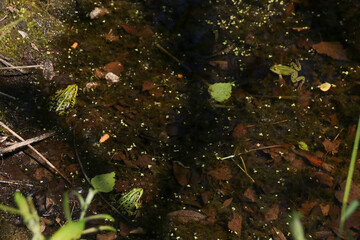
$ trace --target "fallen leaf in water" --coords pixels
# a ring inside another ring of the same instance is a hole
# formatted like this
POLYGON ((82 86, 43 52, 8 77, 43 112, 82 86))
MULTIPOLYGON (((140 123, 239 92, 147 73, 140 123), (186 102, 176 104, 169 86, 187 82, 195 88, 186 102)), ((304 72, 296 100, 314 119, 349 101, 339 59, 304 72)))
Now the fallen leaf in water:
POLYGON ((237 124, 232 133, 232 136, 235 138, 240 138, 248 133, 247 132, 247 131, 244 125, 245 124, 240 123, 238 124, 237 124))
POLYGON ((324 216, 328 216, 330 208, 330 205, 328 204, 320 204, 320 208, 322 213, 324 216))
MULTIPOLYGON (((355 184, 357 183, 352 182, 350 192, 348 199, 349 204, 350 203, 356 199, 359 199, 360 197, 360 184, 355 184)), ((339 190, 335 192, 335 196, 340 203, 344 202, 343 201, 344 192, 346 183, 346 180, 344 180, 340 185, 340 190, 339 190)))
POLYGON ((124 70, 124 68, 121 62, 111 62, 107 64, 102 68, 107 72, 111 72, 116 75, 120 75, 124 70))
POLYGON ((142 87, 142 91, 147 91, 152 89, 155 88, 155 84, 151 81, 146 80, 146 81, 143 82, 142 87))
POLYGON ((273 236, 273 239, 276 240, 286 240, 286 238, 284 234, 281 232, 283 231, 281 231, 275 227, 272 227, 271 232, 273 236))
POLYGON ((309 215, 310 211, 318 204, 316 201, 309 202, 311 201, 308 201, 304 202, 302 205, 301 203, 301 208, 299 210, 305 215, 309 215))
POLYGON ((233 212, 233 216, 232 220, 228 222, 228 229, 236 233, 236 234, 239 238, 241 236, 242 224, 242 216, 239 214, 235 212, 233 212))
POLYGON ((172 212, 171 212, 167 214, 167 216, 178 221, 183 223, 187 223, 191 221, 198 221, 203 220, 207 218, 207 216, 201 213, 191 210, 180 210, 172 212))
POLYGON ((228 63, 227 61, 223 61, 217 60, 219 61, 209 61, 209 64, 214 67, 218 68, 222 70, 227 70, 228 68, 228 63))
POLYGON ((332 187, 334 184, 334 178, 328 174, 326 173, 321 172, 317 172, 313 174, 314 175, 312 176, 320 182, 320 184, 324 185, 328 187, 332 187))
POLYGON ((338 151, 339 146, 341 141, 339 140, 333 140, 332 142, 328 139, 326 137, 322 143, 324 147, 327 152, 331 152, 332 154, 333 155, 337 153, 338 151))
POLYGON ((347 58, 345 50, 344 50, 342 45, 338 42, 320 42, 316 44, 313 44, 312 46, 318 54, 324 54, 332 58, 337 60, 341 60, 348 61, 349 59, 347 58))
POLYGON ((117 238, 117 237, 116 233, 112 232, 106 232, 108 233, 97 234, 96 236, 96 240, 113 240, 117 238))
POLYGON ((136 35, 138 35, 138 31, 135 27, 127 25, 120 25, 125 31, 126 32, 132 35, 138 36, 136 35))
POLYGON ((272 208, 268 210, 265 215, 265 221, 270 222, 268 221, 272 221, 278 219, 279 211, 279 206, 280 205, 276 204, 275 205, 271 207, 272 208))
POLYGON ((247 188, 245 192, 244 193, 244 197, 245 197, 251 201, 251 202, 255 202, 255 201, 257 197, 256 193, 255 192, 252 188, 247 188))
POLYGON ((209 171, 209 174, 213 177, 219 180, 230 180, 232 176, 231 174, 231 170, 228 167, 225 166, 209 171))
POLYGON ((102 143, 106 141, 110 138, 110 135, 106 133, 107 134, 105 134, 100 138, 99 142, 102 143))
POLYGON ((173 165, 173 173, 176 180, 181 186, 185 186, 189 183, 190 175, 190 168, 186 167, 181 164, 177 162, 174 162, 173 165))
POLYGON ((223 202, 223 206, 225 207, 229 206, 232 202, 233 198, 230 198, 228 199, 223 202))
POLYGON ((156 165, 156 162, 151 160, 151 157, 148 155, 145 154, 143 155, 138 156, 138 158, 136 162, 136 165, 144 169, 146 168, 150 168, 154 165, 156 165))

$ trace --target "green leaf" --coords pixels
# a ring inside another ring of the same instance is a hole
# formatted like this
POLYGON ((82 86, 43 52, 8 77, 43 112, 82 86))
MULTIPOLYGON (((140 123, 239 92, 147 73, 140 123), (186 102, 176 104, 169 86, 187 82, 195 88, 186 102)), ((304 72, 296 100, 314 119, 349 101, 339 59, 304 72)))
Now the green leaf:
POLYGON ((208 90, 210 94, 213 99, 219 102, 222 102, 230 98, 232 91, 232 84, 234 83, 216 83, 209 86, 208 90))
POLYGON ((346 219, 353 213, 357 210, 359 203, 359 199, 358 201, 357 199, 353 201, 346 209, 344 215, 344 219, 346 219))
POLYGON ((81 235, 85 228, 85 220, 81 220, 77 221, 72 221, 67 223, 58 230, 50 239, 51 240, 69 240, 78 239, 82 236, 81 235))
POLYGON ((309 151, 309 147, 308 146, 305 142, 301 141, 299 143, 298 141, 298 146, 301 150, 308 151, 309 151))
POLYGON ((114 187, 115 183, 115 172, 105 174, 97 175, 93 178, 91 179, 91 183, 95 190, 99 191, 100 192, 104 192, 106 193, 112 191, 114 187))
POLYGON ((29 217, 31 215, 28 203, 26 199, 21 193, 17 192, 16 191, 14 198, 17 205, 20 211, 22 216, 25 218, 29 217))

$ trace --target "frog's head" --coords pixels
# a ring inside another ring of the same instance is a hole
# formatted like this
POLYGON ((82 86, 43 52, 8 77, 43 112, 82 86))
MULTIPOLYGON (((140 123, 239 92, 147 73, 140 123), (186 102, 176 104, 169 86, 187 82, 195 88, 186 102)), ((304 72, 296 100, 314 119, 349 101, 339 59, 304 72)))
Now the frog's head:
POLYGON ((280 73, 279 66, 280 65, 274 65, 270 67, 270 71, 275 72, 273 73, 279 74, 280 73))

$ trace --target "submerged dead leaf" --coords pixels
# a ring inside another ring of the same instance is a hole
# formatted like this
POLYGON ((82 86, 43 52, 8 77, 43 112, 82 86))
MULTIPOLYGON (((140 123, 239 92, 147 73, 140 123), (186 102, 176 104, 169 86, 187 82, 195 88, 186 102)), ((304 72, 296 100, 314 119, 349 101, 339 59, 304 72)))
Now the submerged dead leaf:
POLYGON ((213 177, 219 180, 230 180, 232 176, 231 174, 231 170, 228 167, 224 166, 213 170, 209 171, 209 174, 213 177))
POLYGON ((241 236, 242 224, 242 216, 239 214, 235 212, 234 211, 232 220, 228 222, 228 226, 229 230, 230 230, 236 233, 239 238, 241 236))
POLYGON ((339 140, 333 140, 332 142, 328 139, 326 137, 322 143, 324 147, 327 152, 331 152, 332 154, 333 155, 337 153, 338 151, 339 146, 341 141, 339 140))
POLYGON ((232 202, 233 198, 230 198, 228 199, 223 202, 223 206, 225 207, 229 206, 232 202))
POLYGON ((316 44, 313 44, 312 46, 318 54, 324 54, 332 58, 337 60, 341 60, 348 61, 349 59, 347 58, 345 50, 344 50, 342 45, 338 42, 320 42, 316 44))
POLYGON ((102 68, 107 72, 111 72, 116 75, 120 75, 124 70, 124 68, 121 62, 111 62, 107 64, 102 68))
POLYGON ((190 168, 188 168, 177 162, 174 162, 173 165, 173 173, 176 180, 181 186, 185 186, 189 183, 190 175, 190 168))
MULTIPOLYGON (((353 182, 351 185, 350 193, 349 195, 348 202, 350 203, 356 199, 359 199, 360 197, 360 184, 357 184, 353 182)), ((335 196, 340 203, 344 202, 343 201, 344 192, 346 184, 346 180, 344 180, 340 185, 340 190, 339 190, 335 192, 335 196)))
POLYGON ((286 238, 282 231, 281 231, 275 227, 274 226, 271 230, 271 232, 273 236, 274 240, 286 240, 286 238))
POLYGON ((233 131, 232 136, 235 138, 240 138, 248 133, 247 132, 247 131, 244 125, 245 124, 240 123, 238 124, 237 124, 233 131))
POLYGON ((252 202, 256 202, 255 201, 257 197, 255 192, 252 188, 248 188, 244 193, 244 196, 252 202))
POLYGON ((142 91, 147 91, 152 89, 155 88, 155 84, 151 81, 146 80, 146 81, 143 82, 142 87, 142 91))
POLYGON ((272 206, 271 209, 268 210, 265 215, 265 221, 270 222, 268 221, 273 221, 277 219, 278 219, 279 211, 279 206, 280 205, 276 204, 272 206))
POLYGON ((207 218, 207 216, 201 213, 191 210, 177 210, 179 211, 174 211, 167 214, 168 217, 172 219, 176 220, 183 223, 187 223, 191 221, 198 221, 203 220, 207 218))
POLYGON ((302 204, 301 205, 300 211, 303 213, 304 213, 305 217, 307 214, 308 216, 311 211, 318 203, 315 201, 309 202, 311 201, 307 201, 302 204))

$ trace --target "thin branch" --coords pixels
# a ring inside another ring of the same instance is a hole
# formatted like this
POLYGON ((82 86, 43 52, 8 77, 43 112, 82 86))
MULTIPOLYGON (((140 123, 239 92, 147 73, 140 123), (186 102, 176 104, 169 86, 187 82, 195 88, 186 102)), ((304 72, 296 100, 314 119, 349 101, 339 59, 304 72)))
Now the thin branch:
POLYGON ((0 148, 0 155, 6 153, 14 151, 17 149, 21 148, 28 145, 32 144, 32 143, 40 141, 52 136, 56 133, 55 132, 51 132, 38 136, 34 137, 24 141, 16 143, 8 147, 4 148, 0 148))
MULTIPOLYGON (((46 165, 50 167, 53 171, 61 176, 68 184, 72 185, 72 184, 65 175, 60 172, 52 163, 48 160, 39 152, 33 147, 30 145, 28 145, 29 148, 37 154, 46 165)), ((0 120, 0 125, 8 131, 19 139, 19 140, 24 141, 24 139, 2 122, 0 120)))
MULTIPOLYGON (((7 61, 1 58, 0 57, 0 62, 1 62, 5 65, 11 67, 16 67, 7 61)), ((21 69, 15 69, 22 73, 25 73, 25 71, 21 69)))
POLYGON ((2 92, 0 92, 0 95, 2 95, 6 97, 10 98, 14 100, 16 100, 16 98, 12 96, 2 92))
POLYGON ((7 70, 16 69, 20 69, 35 68, 40 68, 44 66, 42 65, 30 65, 26 66, 16 66, 4 67, 0 67, 0 70, 7 70))

